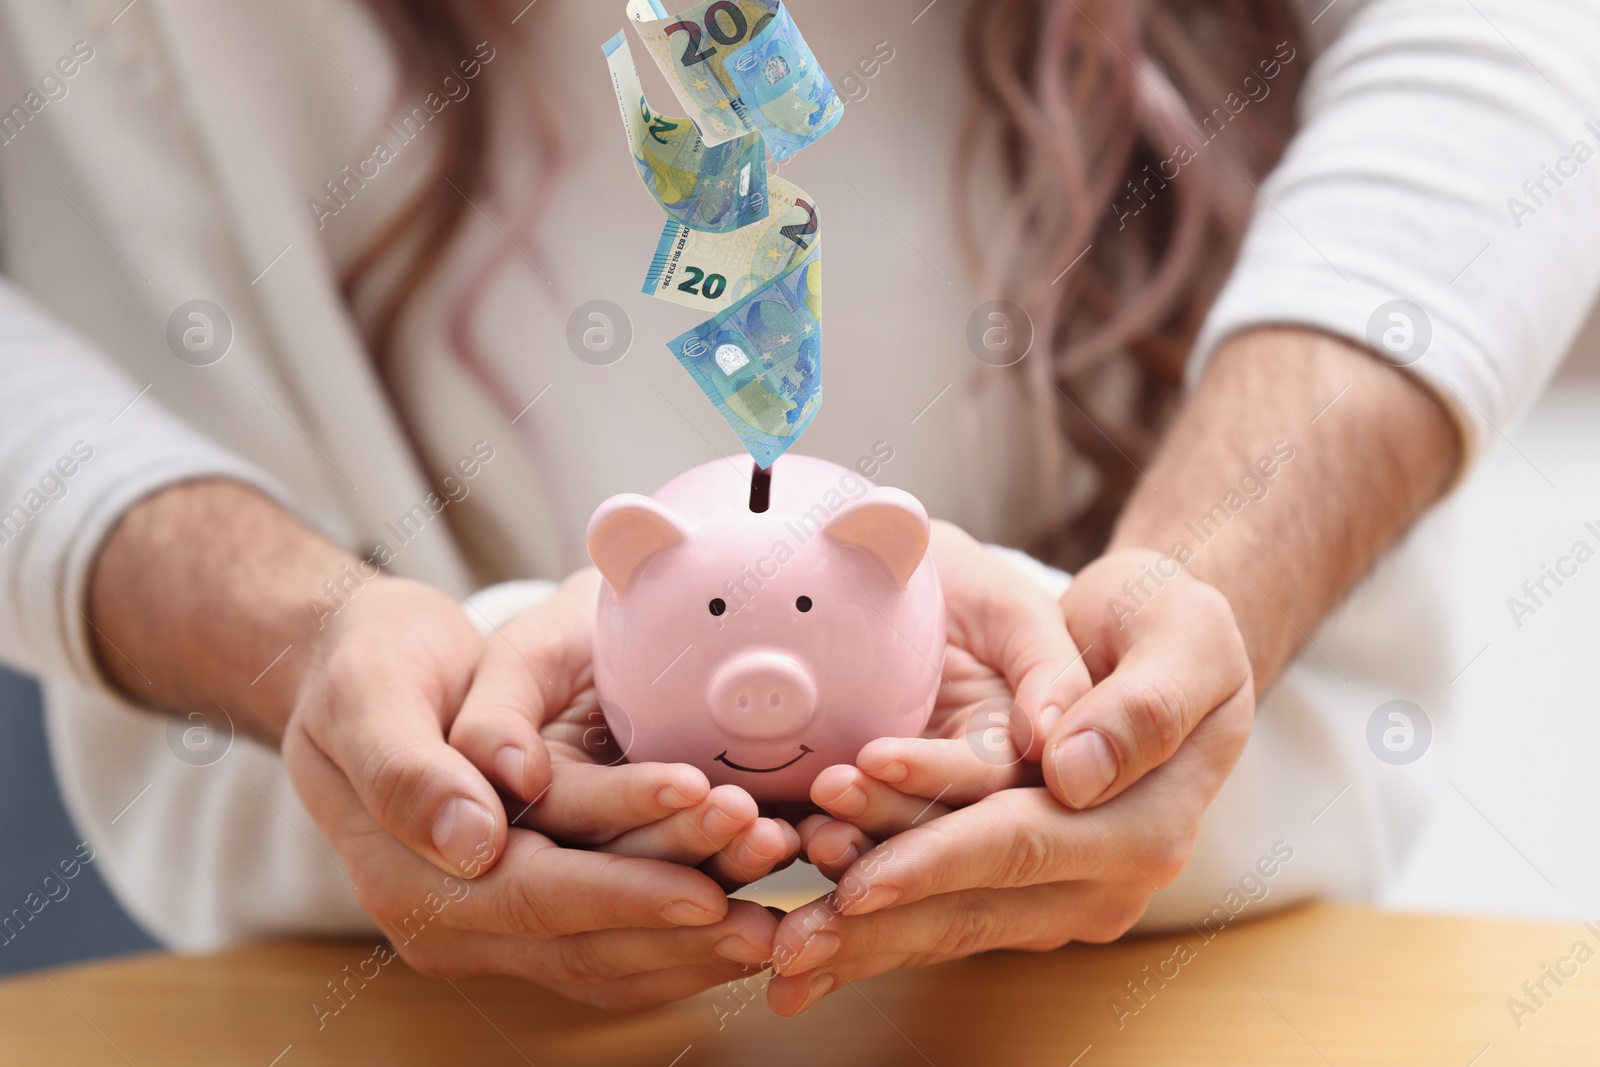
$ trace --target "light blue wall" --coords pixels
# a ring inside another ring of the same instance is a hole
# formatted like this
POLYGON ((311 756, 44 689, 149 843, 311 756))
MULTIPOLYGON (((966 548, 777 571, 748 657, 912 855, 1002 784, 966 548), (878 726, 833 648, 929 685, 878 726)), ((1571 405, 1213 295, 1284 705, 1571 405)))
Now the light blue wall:
POLYGON ((10 928, 0 927, 0 975, 96 957, 152 948, 155 944, 120 908, 91 864, 82 867, 71 881, 61 880, 61 862, 72 859, 80 840, 63 808, 53 776, 44 733, 39 688, 31 681, 0 668, 0 919, 11 917, 10 928), (24 925, 12 915, 19 908, 27 918, 24 925))

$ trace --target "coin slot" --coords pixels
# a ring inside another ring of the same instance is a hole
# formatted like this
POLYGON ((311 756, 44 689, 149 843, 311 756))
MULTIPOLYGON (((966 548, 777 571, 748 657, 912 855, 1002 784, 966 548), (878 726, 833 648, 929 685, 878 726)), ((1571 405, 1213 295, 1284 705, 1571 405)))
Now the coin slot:
POLYGON ((764 469, 757 465, 753 468, 749 504, 749 508, 752 513, 762 514, 768 511, 770 505, 771 483, 772 472, 770 468, 764 469))

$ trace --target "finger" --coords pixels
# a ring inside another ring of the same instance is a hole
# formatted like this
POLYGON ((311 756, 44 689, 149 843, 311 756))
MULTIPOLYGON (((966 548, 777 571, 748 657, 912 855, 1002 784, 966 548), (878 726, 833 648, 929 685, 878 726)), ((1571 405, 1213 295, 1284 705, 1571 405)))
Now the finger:
POLYGON ((1083 658, 1067 630, 1059 606, 1030 576, 952 527, 941 527, 943 559, 959 555, 961 565, 940 569, 941 580, 949 573, 960 576, 944 583, 951 643, 969 651, 976 659, 1002 673, 1010 687, 1021 716, 1015 740, 1018 751, 1037 760, 1048 726, 1090 688, 1089 676, 1083 658))
POLYGON ((554 666, 541 674, 532 663, 500 643, 504 639, 491 635, 491 645, 475 673, 473 684, 450 732, 449 743, 502 790, 526 803, 540 797, 550 783, 550 757, 537 728, 545 716, 546 694, 553 695, 553 687, 544 675, 554 672, 554 666))
POLYGON ((798 855, 800 840, 798 832, 786 822, 767 818, 759 818, 725 847, 705 861, 699 868, 719 883, 725 891, 732 891, 756 881, 777 869, 788 866, 798 855))
POLYGON ((550 782, 549 755, 538 731, 546 720, 565 709, 589 680, 592 654, 592 622, 599 579, 590 568, 568 577, 547 600, 490 633, 484 655, 450 734, 450 742, 487 777, 515 797, 529 803, 542 794, 550 782))
POLYGON ((645 763, 604 766, 558 759, 552 764, 550 789, 520 815, 516 822, 566 844, 599 845, 613 840, 634 829, 657 822, 683 810, 692 808, 706 800, 711 788, 703 772, 684 764, 645 763))
POLYGON ((756 822, 759 813, 756 803, 744 789, 731 785, 722 785, 711 789, 702 802, 652 824, 634 829, 599 847, 604 851, 626 856, 653 858, 692 866, 701 863, 726 848, 743 831, 756 822))
POLYGON ((749 999, 759 994, 764 982, 757 971, 729 963, 685 966, 630 976, 595 986, 566 986, 550 983, 549 988, 573 1000, 611 1012, 643 1012, 676 1002, 730 982, 746 981, 751 985, 748 992, 727 1002, 713 1001, 712 1007, 718 1018, 737 1013, 749 999))
POLYGON ((931 898, 862 918, 845 918, 834 913, 826 898, 790 913, 777 927, 773 959, 775 974, 768 1002, 781 1015, 794 1015, 834 988, 900 967, 930 965, 989 950, 1066 943, 1073 928, 1073 916, 1089 910, 1094 891, 1073 885, 1041 885, 1023 889, 974 891, 931 898), (816 978, 831 975, 833 983, 819 983, 816 978))
POLYGON ((1198 597, 1209 593, 1221 602, 1213 608, 1227 612, 1229 625, 1207 625, 1197 611, 1184 620, 1173 618, 1141 636, 1105 679, 1069 709, 1048 740, 1043 761, 1046 783, 1058 800, 1074 808, 1084 808, 1110 800, 1172 756, 1207 714, 1253 685, 1248 660, 1222 595, 1203 587, 1194 591, 1198 597), (1189 627, 1201 626, 1198 635, 1189 627))
POLYGON ((856 765, 866 774, 902 793, 929 799, 940 798, 943 803, 953 806, 969 804, 999 790, 1043 782, 1038 766, 1013 753, 1002 760, 977 755, 968 741, 943 738, 881 738, 868 743, 857 756, 856 765))
POLYGON ((727 916, 719 922, 704 927, 671 929, 617 929, 570 935, 540 942, 496 934, 460 933, 447 950, 454 959, 470 958, 479 966, 494 973, 546 983, 593 985, 633 975, 686 966, 764 967, 770 958, 777 921, 767 910, 751 901, 731 901, 727 916))
POLYGON ((808 816, 796 824, 796 829, 800 836, 802 850, 808 854, 808 859, 812 842, 819 828, 833 824, 837 821, 825 814, 818 813, 808 816))
POLYGON ((813 782, 810 793, 812 801, 836 819, 854 824, 871 837, 881 840, 948 812, 951 808, 941 802, 908 795, 865 774, 854 766, 841 764, 825 768, 813 782))
POLYGON ((441 696, 420 691, 401 671, 328 668, 328 702, 337 713, 296 718, 290 726, 335 765, 351 785, 366 810, 379 825, 443 871, 472 878, 491 866, 504 848, 507 816, 492 786, 465 757, 446 743, 442 723, 454 709, 440 706, 441 696))
POLYGON ((1199 816, 1215 798, 1248 739, 1254 697, 1247 691, 1208 716, 1174 757, 1146 776, 1144 787, 1092 812, 1065 809, 1043 788, 1008 789, 905 832, 864 853, 839 880, 837 894, 844 915, 865 915, 893 905, 968 889, 1019 887, 1034 884, 1097 879, 1121 884, 1133 897, 1168 886, 1185 867, 1199 816))
POLYGON ((285 757, 294 775, 294 784, 314 818, 344 858, 363 908, 403 933, 427 927, 436 917, 446 928, 504 934, 539 940, 602 929, 707 926, 722 920, 729 908, 726 896, 706 875, 678 865, 560 848, 541 835, 521 829, 510 831, 502 860, 471 883, 440 876, 375 823, 338 767, 306 740, 286 741, 285 757))
POLYGON ((729 901, 719 887, 702 873, 677 864, 560 847, 532 831, 512 831, 505 857, 489 874, 470 885, 471 892, 441 915, 450 926, 540 940, 605 929, 709 926, 726 916, 729 901))
POLYGON ((1015 887, 1128 873, 1114 837, 1127 828, 1108 818, 1098 830, 1088 816, 1063 809, 1043 788, 1007 790, 909 830, 864 853, 839 880, 836 896, 842 915, 862 915, 938 895, 973 889, 1015 887))
POLYGON ((802 842, 807 858, 825 876, 836 882, 860 856, 874 847, 876 842, 857 827, 849 823, 838 821, 822 814, 806 820, 801 829, 802 842))

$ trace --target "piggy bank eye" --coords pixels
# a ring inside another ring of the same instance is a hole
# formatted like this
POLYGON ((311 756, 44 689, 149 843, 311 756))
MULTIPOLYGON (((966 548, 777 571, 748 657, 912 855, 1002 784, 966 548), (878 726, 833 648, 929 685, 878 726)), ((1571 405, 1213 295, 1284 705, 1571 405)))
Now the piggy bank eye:
POLYGON ((727 608, 725 601, 721 598, 713 598, 709 604, 709 609, 712 616, 720 616, 724 614, 727 608))
POLYGON ((801 595, 796 602, 796 608, 801 612, 807 612, 811 610, 813 603, 811 599, 807 596, 801 595))

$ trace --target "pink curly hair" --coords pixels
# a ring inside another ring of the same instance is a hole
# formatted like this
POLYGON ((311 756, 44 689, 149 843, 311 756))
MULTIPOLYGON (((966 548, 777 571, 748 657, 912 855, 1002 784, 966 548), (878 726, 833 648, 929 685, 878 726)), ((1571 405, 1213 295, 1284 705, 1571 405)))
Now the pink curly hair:
MULTIPOLYGON (((968 209, 958 213, 962 243, 983 295, 1007 297, 1025 309, 1046 358, 1023 359, 1007 384, 1021 386, 1035 418, 1047 518, 1030 549, 1074 569, 1097 555, 1175 406, 1189 346, 1220 286, 1248 222, 1256 184, 1276 162, 1286 145, 1303 63, 1296 67, 1298 28, 1281 0, 1219 0, 1209 3, 1144 0, 986 0, 970 7, 966 59, 974 92, 958 150, 958 199, 970 205, 972 178, 984 142, 997 140, 1012 193, 999 217, 980 227, 968 209)), ((992 371, 980 376, 980 387, 995 384, 992 371)))

